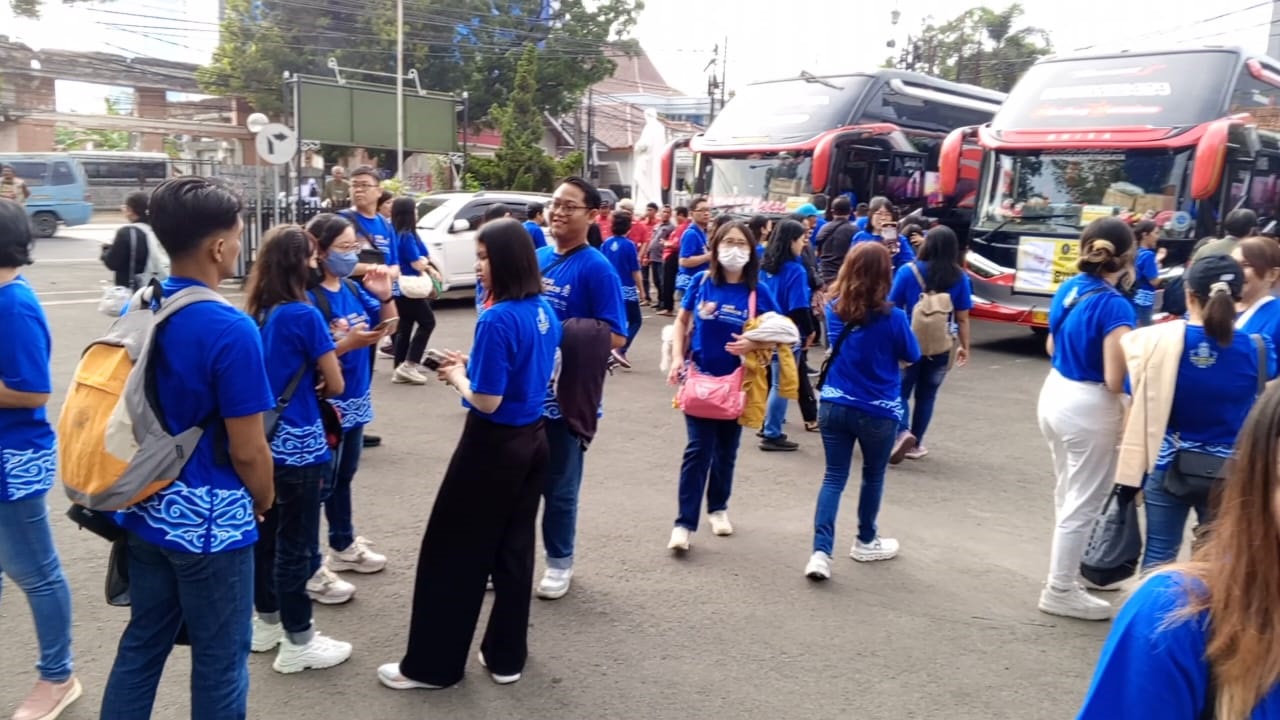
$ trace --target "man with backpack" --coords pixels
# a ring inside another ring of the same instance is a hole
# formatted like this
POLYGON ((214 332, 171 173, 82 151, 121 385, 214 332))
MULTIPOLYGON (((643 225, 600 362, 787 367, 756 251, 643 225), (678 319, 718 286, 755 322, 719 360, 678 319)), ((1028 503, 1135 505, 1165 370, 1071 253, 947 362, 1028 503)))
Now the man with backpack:
POLYGON ((857 225, 851 219, 852 205, 848 197, 840 196, 831 202, 832 221, 825 224, 818 233, 814 245, 820 250, 819 271, 824 287, 834 281, 852 244, 853 237, 859 232, 857 225))
MULTIPOLYGON (((170 482, 156 475, 139 502, 126 501, 117 518, 128 536, 131 619, 123 634, 103 699, 101 719, 149 718, 165 662, 183 625, 192 648, 191 698, 192 718, 243 718, 247 715, 248 667, 253 609, 253 545, 258 538, 257 519, 274 504, 273 463, 264 428, 263 414, 275 405, 267 378, 260 335, 254 321, 215 292, 220 282, 233 276, 241 247, 241 203, 231 191, 206 179, 192 176, 167 181, 153 192, 150 208, 153 230, 171 259, 171 277, 163 283, 163 298, 157 303, 140 293, 114 330, 127 320, 157 318, 122 397, 134 426, 149 428, 129 466, 141 463, 158 426, 182 439, 198 438, 167 467, 180 467, 170 482)), ((83 359, 64 410, 64 419, 88 412, 88 399, 75 395, 87 361, 83 359)), ((66 421, 64 445, 102 447, 102 440, 66 421)), ((83 466, 64 453, 69 494, 83 466)), ((85 353, 86 359, 106 344, 102 340, 85 353)), ((117 450, 108 433, 106 450, 117 450)))

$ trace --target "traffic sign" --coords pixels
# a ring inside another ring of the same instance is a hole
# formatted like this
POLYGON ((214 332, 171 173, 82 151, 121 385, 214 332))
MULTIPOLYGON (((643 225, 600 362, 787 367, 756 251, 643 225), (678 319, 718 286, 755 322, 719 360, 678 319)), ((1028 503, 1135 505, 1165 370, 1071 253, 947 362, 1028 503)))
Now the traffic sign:
POLYGON ((288 163, 296 154, 298 150, 298 138, 292 129, 285 125, 277 123, 271 123, 262 128, 255 136, 255 147, 260 158, 271 164, 279 165, 288 163))

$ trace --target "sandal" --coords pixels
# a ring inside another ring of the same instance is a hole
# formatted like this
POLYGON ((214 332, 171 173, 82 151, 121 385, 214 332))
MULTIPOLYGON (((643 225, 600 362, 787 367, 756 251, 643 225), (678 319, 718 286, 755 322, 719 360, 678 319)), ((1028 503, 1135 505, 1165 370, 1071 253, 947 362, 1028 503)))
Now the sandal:
POLYGON ((807 421, 804 423, 804 427, 807 432, 819 432, 820 428, 818 421, 807 421))

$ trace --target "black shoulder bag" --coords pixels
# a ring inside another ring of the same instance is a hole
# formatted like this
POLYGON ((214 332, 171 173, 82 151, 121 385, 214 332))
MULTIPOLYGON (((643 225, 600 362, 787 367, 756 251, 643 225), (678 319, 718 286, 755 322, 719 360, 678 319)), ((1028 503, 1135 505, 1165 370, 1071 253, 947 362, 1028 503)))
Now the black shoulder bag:
POLYGON ((844 327, 832 347, 832 351, 823 362, 821 366, 818 380, 815 388, 820 395, 824 386, 830 367, 835 360, 843 344, 855 326, 851 323, 846 323, 844 327))
MULTIPOLYGON (((1216 482, 1224 477, 1227 459, 1203 451, 1180 449, 1180 437, 1175 433, 1175 455, 1172 463, 1166 472, 1163 483, 1163 490, 1189 504, 1196 505, 1207 503, 1216 482)), ((1267 359, 1265 342, 1260 335, 1252 334, 1251 338, 1256 349, 1258 365, 1256 396, 1260 396, 1265 390, 1267 379, 1267 359)))
POLYGON ((372 238, 358 221, 356 212, 352 210, 342 210, 338 214, 348 220, 357 234, 369 247, 358 250, 358 263, 381 265, 387 263, 387 253, 377 247, 372 238))

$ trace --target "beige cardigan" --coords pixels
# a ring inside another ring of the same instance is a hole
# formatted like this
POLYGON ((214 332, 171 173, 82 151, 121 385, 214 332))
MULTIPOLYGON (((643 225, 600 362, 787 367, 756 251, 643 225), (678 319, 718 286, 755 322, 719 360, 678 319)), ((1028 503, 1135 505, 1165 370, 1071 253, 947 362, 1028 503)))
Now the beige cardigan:
POLYGON ((1141 488, 1144 475, 1154 469, 1171 414, 1172 403, 1185 342, 1186 322, 1179 320, 1142 328, 1126 334, 1121 341, 1130 382, 1132 401, 1122 435, 1115 479, 1116 484, 1141 488))

